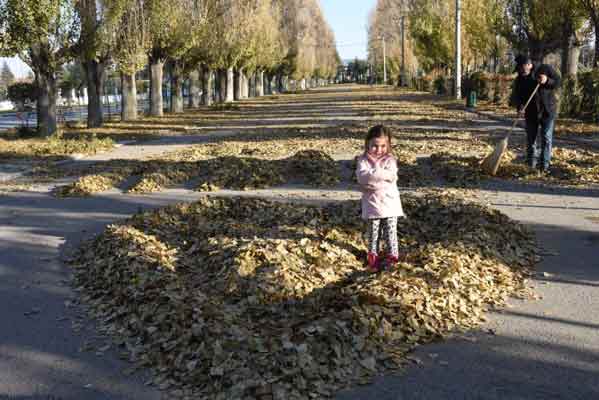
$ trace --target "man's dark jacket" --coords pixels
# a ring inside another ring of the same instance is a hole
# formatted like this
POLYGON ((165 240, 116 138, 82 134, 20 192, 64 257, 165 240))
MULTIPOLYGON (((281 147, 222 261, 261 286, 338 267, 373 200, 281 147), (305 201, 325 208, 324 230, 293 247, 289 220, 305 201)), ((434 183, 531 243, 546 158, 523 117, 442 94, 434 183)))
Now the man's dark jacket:
POLYGON ((539 67, 533 66, 531 73, 527 76, 518 75, 515 81, 513 103, 519 109, 525 105, 528 99, 536 87, 538 75, 545 74, 548 78, 546 83, 540 86, 537 93, 525 111, 526 120, 553 119, 557 116, 557 101, 556 92, 559 88, 561 84, 561 78, 554 68, 546 64, 541 64, 539 67))

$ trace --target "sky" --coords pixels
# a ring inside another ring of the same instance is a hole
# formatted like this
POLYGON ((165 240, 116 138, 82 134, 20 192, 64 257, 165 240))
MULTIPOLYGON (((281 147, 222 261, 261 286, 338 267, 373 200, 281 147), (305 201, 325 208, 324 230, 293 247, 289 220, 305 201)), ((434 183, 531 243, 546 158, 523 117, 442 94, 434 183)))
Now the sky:
MULTIPOLYGON (((367 54, 367 25, 368 15, 375 5, 377 0, 320 0, 321 5, 326 19, 334 32, 337 45, 337 49, 342 60, 353 59, 357 57, 361 59, 365 59, 367 54)), ((17 77, 25 77, 30 70, 23 62, 15 58, 0 58, 0 66, 6 60, 10 68, 17 77)))
POLYGON ((24 63, 20 59, 16 58, 4 58, 0 57, 0 68, 6 61, 14 75, 18 78, 22 78, 26 77, 28 73, 31 69, 24 63))
POLYGON ((365 59, 367 54, 367 27, 368 15, 375 5, 377 0, 320 0, 321 5, 326 19, 334 32, 337 45, 337 49, 342 60, 358 58, 365 59))

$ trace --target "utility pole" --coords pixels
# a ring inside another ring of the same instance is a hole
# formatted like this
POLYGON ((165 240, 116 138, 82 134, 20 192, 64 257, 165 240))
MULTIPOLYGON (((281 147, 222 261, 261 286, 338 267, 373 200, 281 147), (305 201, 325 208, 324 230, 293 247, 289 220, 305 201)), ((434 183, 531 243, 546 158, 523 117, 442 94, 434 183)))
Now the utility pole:
POLYGON ((386 54, 386 45, 385 36, 382 37, 383 45, 383 53, 384 63, 383 68, 384 66, 384 71, 383 83, 386 84, 387 84, 387 73, 386 54))
POLYGON ((461 98, 461 36, 460 32, 461 28, 461 0, 456 0, 456 13, 455 20, 456 24, 455 33, 455 77, 454 75, 455 83, 455 95, 458 100, 461 98))
POLYGON ((406 80, 405 67, 405 15, 401 15, 401 33, 402 49, 401 80, 401 86, 407 86, 406 80))

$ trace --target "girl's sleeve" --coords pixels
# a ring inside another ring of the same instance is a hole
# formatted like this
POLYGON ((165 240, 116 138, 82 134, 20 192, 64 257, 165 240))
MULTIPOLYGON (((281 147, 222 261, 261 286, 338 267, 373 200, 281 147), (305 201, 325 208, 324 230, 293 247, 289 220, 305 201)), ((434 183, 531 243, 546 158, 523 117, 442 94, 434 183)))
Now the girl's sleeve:
POLYGON ((397 176, 398 172, 397 161, 394 157, 391 157, 388 163, 389 163, 389 168, 385 169, 384 171, 386 175, 385 179, 388 180, 395 182, 397 181, 397 176))
POLYGON ((397 169, 395 161, 391 169, 376 168, 372 168, 368 161, 364 159, 359 159, 357 166, 356 175, 359 184, 371 190, 375 190, 387 186, 389 182, 397 179, 397 169))

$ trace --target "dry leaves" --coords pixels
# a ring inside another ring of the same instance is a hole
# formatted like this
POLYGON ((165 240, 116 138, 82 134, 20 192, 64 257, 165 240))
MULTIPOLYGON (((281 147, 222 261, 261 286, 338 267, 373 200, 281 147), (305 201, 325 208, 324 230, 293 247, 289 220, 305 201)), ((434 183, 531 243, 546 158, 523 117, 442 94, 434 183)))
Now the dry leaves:
POLYGON ((74 135, 67 137, 55 136, 48 138, 34 138, 22 139, 6 133, 0 138, 0 162, 12 161, 26 159, 41 159, 50 161, 64 158, 75 153, 86 154, 94 154, 101 151, 109 150, 114 146, 114 142, 110 139, 100 139, 93 135, 85 134, 74 135))
POLYGON ((83 247, 74 264, 77 284, 102 323, 104 332, 129 351, 129 359, 139 367, 148 366, 155 372, 151 383, 179 395, 188 394, 200 399, 286 399, 327 398, 343 387, 367 382, 377 373, 400 366, 411 346, 440 337, 455 329, 467 329, 480 323, 487 305, 503 303, 509 295, 528 295, 524 282, 528 268, 537 260, 532 234, 500 213, 447 195, 419 197, 406 196, 404 204, 410 218, 399 224, 401 245, 409 257, 395 271, 370 275, 364 265, 363 221, 359 219, 359 201, 345 201, 321 207, 271 202, 252 198, 205 198, 199 201, 139 214, 121 224, 110 226, 99 238, 83 247))
POLYGON ((138 178, 126 191, 135 194, 158 192, 172 186, 194 180, 198 191, 213 191, 221 188, 243 190, 271 187, 292 181, 299 182, 314 186, 332 185, 339 182, 341 173, 339 164, 324 152, 313 150, 304 150, 284 159, 261 159, 252 157, 224 156, 206 159, 183 161, 177 156, 167 160, 161 159, 145 161, 136 161, 116 160, 105 164, 86 167, 85 172, 102 171, 85 175, 71 184, 58 188, 55 194, 61 197, 72 196, 86 196, 108 190, 124 181, 132 175, 138 178))

